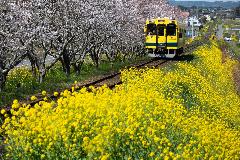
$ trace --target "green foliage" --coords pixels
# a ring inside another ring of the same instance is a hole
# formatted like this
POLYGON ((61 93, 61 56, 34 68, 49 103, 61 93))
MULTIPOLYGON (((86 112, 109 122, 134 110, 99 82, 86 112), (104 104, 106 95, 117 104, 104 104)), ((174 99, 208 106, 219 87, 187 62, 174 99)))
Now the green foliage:
POLYGON ((89 63, 84 63, 81 71, 80 75, 76 75, 72 69, 70 76, 66 76, 61 67, 60 63, 57 63, 53 68, 49 70, 43 83, 38 83, 37 78, 33 76, 30 69, 22 67, 21 68, 17 68, 10 72, 7 78, 6 86, 3 92, 0 93, 0 106, 6 105, 11 103, 15 99, 29 99, 30 95, 39 93, 44 90, 50 93, 56 90, 60 90, 70 86, 76 81, 80 81, 85 80, 91 77, 99 75, 106 74, 110 72, 117 71, 121 68, 128 65, 132 63, 136 63, 142 60, 147 58, 145 57, 140 57, 134 60, 128 60, 124 61, 118 60, 111 63, 107 61, 103 61, 97 69, 93 64, 89 63))

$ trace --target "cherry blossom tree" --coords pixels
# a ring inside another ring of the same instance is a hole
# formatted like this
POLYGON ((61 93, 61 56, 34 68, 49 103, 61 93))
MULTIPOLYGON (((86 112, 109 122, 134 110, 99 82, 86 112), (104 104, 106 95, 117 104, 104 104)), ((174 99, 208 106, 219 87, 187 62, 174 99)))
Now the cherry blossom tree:
POLYGON ((27 32, 26 27, 28 14, 26 14, 22 9, 21 11, 21 7, 16 4, 16 2, 10 2, 6 0, 1 0, 0 3, 0 57, 0 91, 2 91, 4 87, 8 73, 24 59, 26 55, 27 51, 27 47, 30 41, 29 42, 29 38, 25 33, 27 32))
POLYGON ((80 74, 81 67, 84 62, 85 57, 90 56, 95 65, 98 67, 104 54, 112 62, 121 56, 123 59, 141 55, 144 47, 143 44, 144 39, 143 30, 144 23, 147 18, 158 17, 172 17, 180 19, 181 11, 175 7, 171 6, 164 0, 159 0, 155 1, 151 0, 70 0, 14 0, 10 1, 4 0, 0 0, 1 5, 0 8, 0 44, 0 87, 2 91, 8 73, 25 58, 29 59, 31 63, 32 69, 34 75, 38 74, 39 83, 43 82, 48 70, 52 68, 56 62, 60 61, 64 71, 68 76, 72 65, 77 74, 80 74), (46 61, 47 57, 53 57, 53 60, 47 63, 46 61))

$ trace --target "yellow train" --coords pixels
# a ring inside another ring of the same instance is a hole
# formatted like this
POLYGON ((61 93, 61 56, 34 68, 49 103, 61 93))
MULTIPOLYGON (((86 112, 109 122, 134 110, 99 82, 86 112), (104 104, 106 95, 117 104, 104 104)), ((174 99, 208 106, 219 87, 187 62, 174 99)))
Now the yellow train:
POLYGON ((152 20, 147 19, 146 22, 144 29, 145 35, 145 48, 148 50, 149 56, 154 57, 174 58, 176 55, 180 54, 183 50, 183 46, 186 38, 185 36, 186 30, 184 25, 180 23, 176 20, 172 20, 169 18, 164 17, 166 18, 160 18, 150 19, 152 20))

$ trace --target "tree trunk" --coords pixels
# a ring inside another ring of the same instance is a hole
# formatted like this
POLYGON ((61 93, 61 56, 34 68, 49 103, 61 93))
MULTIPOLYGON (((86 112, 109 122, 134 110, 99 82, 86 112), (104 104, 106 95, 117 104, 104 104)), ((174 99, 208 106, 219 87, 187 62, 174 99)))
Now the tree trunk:
POLYGON ((79 63, 74 63, 73 66, 75 73, 77 76, 81 74, 80 73, 83 63, 83 61, 79 63))
POLYGON ((43 83, 44 80, 46 75, 45 71, 40 71, 39 76, 39 83, 43 83))
POLYGON ((30 53, 30 50, 29 53, 28 51, 26 55, 30 62, 31 66, 32 73, 33 77, 37 78, 37 72, 36 67, 37 69, 37 63, 36 59, 33 54, 30 53))
POLYGON ((99 68, 99 59, 97 58, 95 59, 96 67, 97 68, 99 68))
POLYGON ((5 86, 7 74, 5 73, 0 73, 0 92, 2 92, 5 86))
POLYGON ((67 76, 71 75, 70 74, 71 67, 69 53, 68 55, 67 50, 64 50, 63 53, 63 57, 62 55, 61 61, 63 68, 64 71, 67 76))
POLYGON ((92 59, 96 66, 96 68, 99 68, 99 57, 97 53, 95 46, 90 52, 91 59, 92 59))
POLYGON ((113 56, 109 54, 109 50, 108 52, 105 52, 106 58, 107 56, 108 61, 111 61, 112 57, 113 56))
POLYGON ((37 66, 35 61, 31 61, 30 59, 31 66, 31 70, 32 76, 36 78, 37 80, 37 67, 35 66, 37 66))
POLYGON ((98 53, 94 48, 94 56, 95 60, 96 68, 99 68, 99 58, 98 53))
POLYGON ((46 70, 45 66, 41 65, 39 67, 39 78, 38 79, 39 83, 43 83, 44 80, 46 76, 46 70))
POLYGON ((63 58, 61 56, 60 61, 62 65, 62 70, 65 74, 66 70, 63 58))
POLYGON ((32 67, 32 73, 33 77, 37 77, 36 66, 35 65, 31 65, 32 67))

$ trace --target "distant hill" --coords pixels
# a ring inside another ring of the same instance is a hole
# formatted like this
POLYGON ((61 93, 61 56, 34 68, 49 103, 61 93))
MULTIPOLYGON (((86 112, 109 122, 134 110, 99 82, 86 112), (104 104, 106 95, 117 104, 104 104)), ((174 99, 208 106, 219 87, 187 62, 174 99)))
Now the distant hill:
POLYGON ((169 4, 175 5, 176 6, 180 5, 186 7, 190 7, 194 6, 199 7, 212 7, 214 8, 219 7, 228 9, 233 8, 234 8, 240 5, 240 4, 239 0, 238 2, 230 1, 226 2, 220 1, 211 2, 203 1, 181 1, 169 0, 169 4))

